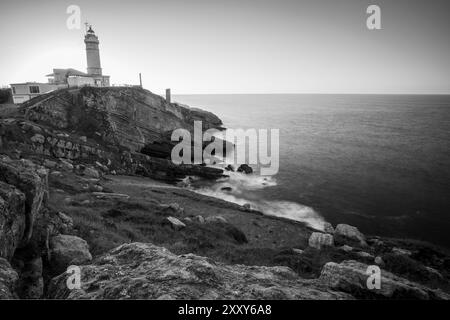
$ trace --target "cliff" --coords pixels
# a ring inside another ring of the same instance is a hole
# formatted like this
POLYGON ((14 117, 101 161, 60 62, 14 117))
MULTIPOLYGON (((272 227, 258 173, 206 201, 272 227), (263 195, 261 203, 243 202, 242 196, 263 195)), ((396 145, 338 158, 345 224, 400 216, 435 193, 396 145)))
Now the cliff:
POLYGON ((146 156, 140 153, 142 147, 156 143, 167 143, 173 129, 182 128, 192 131, 194 121, 202 121, 204 129, 221 128, 222 121, 211 113, 166 102, 163 98, 139 87, 90 88, 85 87, 80 89, 67 89, 55 91, 35 98, 23 104, 4 119, 0 119, 0 145, 5 152, 20 153, 28 157, 36 156, 41 159, 64 158, 87 164, 102 163, 110 171, 129 174, 139 173, 156 178, 173 181, 191 174, 205 177, 218 178, 223 174, 221 170, 196 166, 175 166, 167 159, 146 156))

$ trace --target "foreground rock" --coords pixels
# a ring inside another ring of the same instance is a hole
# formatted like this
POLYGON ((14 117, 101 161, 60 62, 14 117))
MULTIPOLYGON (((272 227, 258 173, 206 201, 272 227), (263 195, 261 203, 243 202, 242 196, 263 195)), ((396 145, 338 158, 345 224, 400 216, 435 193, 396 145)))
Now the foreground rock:
POLYGON ((177 256, 166 249, 149 244, 135 243, 122 245, 96 260, 94 264, 82 267, 81 289, 69 291, 66 285, 67 274, 63 274, 53 279, 49 288, 49 298, 67 299, 79 299, 83 298, 94 299, 184 299, 347 299, 352 297, 348 294, 330 291, 316 280, 304 280, 300 278, 290 269, 286 267, 268 267, 220 264, 204 257, 200 257, 192 254, 177 256))
POLYGON ((347 260, 339 264, 334 262, 328 262, 323 268, 319 278, 334 289, 350 293, 359 298, 365 298, 380 297, 398 299, 450 299, 448 295, 439 290, 432 290, 416 283, 411 282, 406 279, 397 276, 387 271, 381 270, 381 276, 380 289, 368 289, 367 280, 370 274, 367 270, 369 265, 359 262, 351 260, 347 260))
POLYGON ((92 260, 88 245, 86 241, 78 237, 69 235, 59 235, 52 238, 50 242, 51 266, 56 273, 60 273, 65 271, 69 265, 79 265, 84 264, 92 260))

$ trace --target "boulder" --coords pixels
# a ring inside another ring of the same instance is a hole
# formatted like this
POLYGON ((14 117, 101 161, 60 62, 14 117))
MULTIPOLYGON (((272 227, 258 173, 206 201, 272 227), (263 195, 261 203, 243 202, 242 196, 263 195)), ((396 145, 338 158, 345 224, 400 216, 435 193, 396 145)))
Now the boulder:
POLYGON ((86 167, 83 172, 84 175, 89 177, 96 178, 96 179, 100 178, 100 176, 99 172, 95 169, 91 167, 86 167))
POLYGON ((380 270, 380 288, 369 289, 367 282, 369 275, 372 275, 368 265, 354 260, 347 260, 340 263, 330 262, 326 263, 321 272, 320 279, 331 288, 336 290, 340 290, 351 294, 358 298, 373 298, 377 297, 399 299, 425 299, 448 298, 446 295, 439 291, 431 289, 397 276, 384 270, 380 270))
POLYGON ((45 159, 43 165, 48 168, 51 169, 55 168, 57 165, 58 164, 54 161, 46 159, 46 161, 45 159))
POLYGON ((45 141, 45 137, 41 134, 36 134, 30 138, 31 141, 38 144, 43 144, 45 141))
POLYGON ((345 293, 330 290, 316 279, 306 280, 301 278, 288 267, 268 267, 262 266, 228 265, 216 262, 210 259, 192 254, 176 255, 164 248, 150 244, 138 243, 131 243, 122 245, 95 260, 93 264, 81 267, 81 290, 69 290, 66 285, 68 274, 62 274, 52 279, 48 292, 48 298, 67 299, 217 299, 231 300, 236 299, 348 299, 352 297, 345 293))
POLYGON ((73 219, 69 216, 62 212, 58 212, 57 215, 61 222, 61 229, 65 231, 66 232, 72 229, 74 224, 73 223, 73 219))
POLYGON ((361 246, 366 246, 367 244, 365 238, 365 237, 356 227, 345 224, 338 224, 336 227, 334 234, 335 242, 338 244, 353 244, 361 246))
POLYGON ((396 247, 395 247, 393 248, 392 249, 392 253, 405 256, 411 256, 412 254, 413 253, 409 250, 396 247))
POLYGON ((60 159, 60 168, 67 171, 73 171, 74 167, 73 164, 72 164, 66 160, 62 159, 60 159))
POLYGON ((323 228, 324 232, 327 233, 332 234, 334 233, 334 229, 331 223, 327 222, 325 222, 323 228))
POLYGON ((205 223, 205 218, 203 216, 197 215, 199 216, 194 217, 195 221, 196 221, 201 224, 205 223))
POLYGON ((250 174, 253 173, 253 169, 248 165, 246 164, 242 164, 238 167, 237 172, 242 172, 246 174, 250 174))
POLYGON ((374 256, 371 254, 367 252, 363 251, 360 251, 356 253, 359 257, 369 259, 374 259, 374 256))
POLYGON ((214 216, 209 216, 205 218, 205 222, 208 223, 228 223, 226 219, 222 216, 218 215, 214 216))
POLYGON ((339 247, 339 249, 344 251, 346 252, 350 252, 354 249, 352 247, 347 245, 342 245, 344 246, 339 247))
POLYGON ((179 230, 186 227, 186 225, 178 219, 174 217, 167 217, 166 220, 174 230, 179 230))
POLYGON ((178 215, 183 215, 184 213, 184 208, 182 207, 177 203, 172 203, 168 204, 161 204, 160 206, 163 211, 168 212, 176 213, 178 215))
POLYGON ((11 266, 9 262, 5 259, 0 257, 0 300, 7 299, 16 299, 17 297, 15 292, 17 284, 19 277, 17 273, 11 266))
POLYGON ((383 267, 385 264, 383 260, 380 256, 377 256, 376 258, 375 256, 374 263, 380 266, 381 267, 383 267))
POLYGON ((70 235, 57 235, 59 236, 52 237, 50 241, 50 254, 51 266, 56 273, 60 273, 65 271, 69 265, 79 265, 84 264, 92 260, 88 245, 86 241, 78 237, 70 235))
POLYGON ((334 244, 334 240, 332 235, 319 232, 313 232, 310 237, 308 243, 310 247, 320 250, 322 247, 333 246, 334 244))

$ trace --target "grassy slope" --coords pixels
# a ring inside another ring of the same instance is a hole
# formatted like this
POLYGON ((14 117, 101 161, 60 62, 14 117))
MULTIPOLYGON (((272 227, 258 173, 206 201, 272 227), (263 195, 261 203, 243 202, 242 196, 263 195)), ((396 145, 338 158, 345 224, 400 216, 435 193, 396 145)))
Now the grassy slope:
MULTIPOLYGON (((191 253, 206 256, 218 261, 251 265, 287 265, 304 278, 313 278, 318 276, 323 265, 329 261, 338 262, 352 258, 373 265, 373 258, 361 258, 354 252, 347 253, 335 247, 318 251, 308 247, 307 243, 310 235, 313 230, 303 224, 284 219, 265 216, 255 212, 245 212, 237 205, 139 177, 110 176, 100 182, 106 190, 131 195, 128 200, 100 200, 95 198, 92 193, 82 188, 93 183, 72 173, 63 173, 62 177, 50 177, 51 192, 50 205, 52 209, 64 212, 74 219, 75 228, 74 233, 87 240, 95 257, 123 243, 130 242, 150 242, 167 248, 176 254, 191 253), (173 216, 181 219, 199 215, 203 216, 222 215, 229 223, 212 223, 186 222, 186 228, 178 231, 172 229, 165 221, 166 216, 173 216), (178 203, 185 210, 181 213, 162 207, 162 204, 178 203), (292 248, 305 249, 302 254, 294 252, 292 248)), ((365 249, 375 256, 380 254, 386 262, 385 269, 392 271, 399 275, 435 288, 449 289, 448 280, 449 276, 448 259, 439 249, 427 244, 407 240, 383 239, 384 245, 365 249), (395 245, 415 251, 413 258, 402 257, 389 253, 395 245), (444 274, 444 279, 435 278, 426 271, 424 265, 431 266, 444 274), (442 264, 443 258, 447 264, 442 264)))

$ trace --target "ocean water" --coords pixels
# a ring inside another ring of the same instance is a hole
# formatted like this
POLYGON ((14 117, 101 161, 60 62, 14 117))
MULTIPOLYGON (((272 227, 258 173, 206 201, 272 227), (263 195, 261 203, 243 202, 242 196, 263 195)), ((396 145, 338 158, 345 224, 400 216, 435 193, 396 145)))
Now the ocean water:
POLYGON ((220 117, 227 128, 255 128, 280 128, 280 168, 278 174, 269 178, 253 175, 232 174, 230 179, 214 184, 196 186, 197 191, 239 203, 248 203, 267 214, 278 215, 305 222, 320 229, 324 221, 356 225, 363 233, 424 240, 450 248, 450 96, 438 95, 294 95, 192 95, 174 96, 175 101, 211 111, 220 117), (222 186, 232 186, 232 192, 221 191, 222 186))

